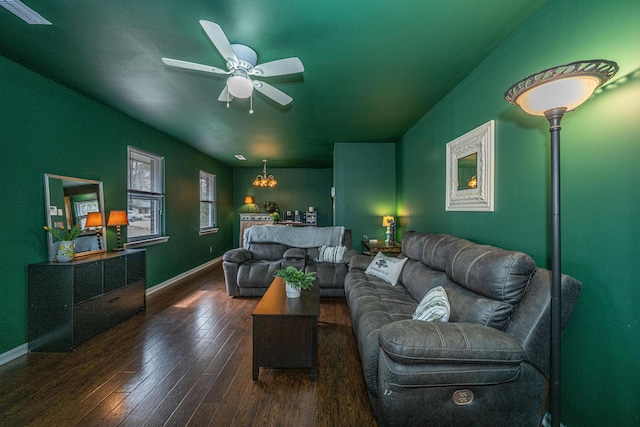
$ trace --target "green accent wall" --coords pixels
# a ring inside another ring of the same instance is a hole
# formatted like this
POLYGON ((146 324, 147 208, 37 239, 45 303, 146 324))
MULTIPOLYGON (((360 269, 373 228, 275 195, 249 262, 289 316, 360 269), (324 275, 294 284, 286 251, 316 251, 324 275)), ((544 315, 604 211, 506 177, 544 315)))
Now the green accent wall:
MULTIPOLYGON (((27 264, 47 261, 43 175, 47 173, 103 181, 105 210, 126 209, 127 163, 127 145, 132 145, 165 157, 165 216, 166 234, 171 237, 168 242, 147 247, 147 287, 161 283, 222 255, 232 245, 233 223, 232 190, 233 173, 232 169, 182 143, 57 84, 0 56, 0 120, 2 124, 1 140, 0 195, 0 245, 3 259, 0 280, 0 355, 27 342, 27 264), (199 173, 201 169, 217 175, 219 233, 199 236, 199 173)), ((109 248, 116 246, 115 230, 109 228, 107 235, 109 248)))
POLYGON ((364 233, 371 239, 385 239, 386 228, 382 226, 382 216, 387 215, 396 215, 396 184, 395 143, 337 143, 334 147, 335 216, 337 225, 343 225, 352 231, 353 248, 360 252, 361 248, 360 242, 364 233))
POLYGON ((550 140, 548 122, 542 117, 532 117, 503 100, 503 94, 513 84, 536 71, 577 60, 606 59, 618 62, 620 70, 614 82, 563 119, 561 136, 562 240, 563 272, 583 281, 583 289, 573 315, 563 336, 562 401, 562 423, 567 426, 639 425, 640 421, 639 388, 640 320, 640 288, 638 284, 637 265, 640 254, 640 197, 625 184, 636 181, 640 142, 640 1, 630 0, 613 2, 552 0, 502 44, 469 76, 438 105, 405 134, 398 146, 398 208, 403 229, 450 233, 479 242, 523 251, 532 255, 540 267, 549 267, 550 261, 550 140), (496 119, 495 160, 495 212, 445 212, 445 144, 491 119, 496 119))
POLYGON ((269 168, 267 162, 267 175, 273 175, 279 184, 274 188, 264 188, 254 187, 252 184, 257 175, 262 175, 262 168, 236 168, 233 172, 234 181, 233 186, 234 226, 234 243, 237 247, 239 240, 239 214, 247 212, 259 212, 266 213, 262 203, 266 201, 276 202, 280 209, 281 215, 286 210, 306 212, 309 207, 313 206, 317 213, 318 226, 333 226, 333 211, 331 195, 332 177, 332 168, 269 168), (255 207, 244 204, 245 196, 253 196, 256 203, 255 207))

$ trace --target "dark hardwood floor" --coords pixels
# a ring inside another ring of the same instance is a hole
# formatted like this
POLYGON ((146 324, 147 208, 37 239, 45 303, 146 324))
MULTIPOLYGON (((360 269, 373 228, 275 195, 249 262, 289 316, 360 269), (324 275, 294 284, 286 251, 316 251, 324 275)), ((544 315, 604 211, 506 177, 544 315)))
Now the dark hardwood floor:
POLYGON ((0 426, 7 426, 217 426, 377 426, 368 400, 345 300, 341 298, 322 298, 319 328, 319 374, 317 382, 311 382, 309 370, 261 369, 259 382, 252 382, 252 312, 260 298, 231 298, 226 293, 221 266, 217 265, 209 270, 164 290, 159 291, 147 297, 147 312, 139 314, 82 345, 73 353, 31 353, 0 366, 0 426))

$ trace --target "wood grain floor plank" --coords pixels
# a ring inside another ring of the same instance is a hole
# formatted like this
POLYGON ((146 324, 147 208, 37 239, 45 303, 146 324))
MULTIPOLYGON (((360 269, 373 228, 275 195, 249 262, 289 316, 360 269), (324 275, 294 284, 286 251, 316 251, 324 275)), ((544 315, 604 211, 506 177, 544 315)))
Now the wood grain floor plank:
POLYGON ((263 426, 267 427, 306 426, 377 426, 368 400, 347 307, 344 298, 322 298, 319 322, 318 381, 311 381, 309 369, 261 369, 258 382, 252 380, 252 313, 260 298, 232 298, 227 295, 220 264, 147 297, 147 311, 137 315, 78 347, 74 353, 30 353, 0 367, 0 425, 9 427, 36 426, 208 426, 263 426))

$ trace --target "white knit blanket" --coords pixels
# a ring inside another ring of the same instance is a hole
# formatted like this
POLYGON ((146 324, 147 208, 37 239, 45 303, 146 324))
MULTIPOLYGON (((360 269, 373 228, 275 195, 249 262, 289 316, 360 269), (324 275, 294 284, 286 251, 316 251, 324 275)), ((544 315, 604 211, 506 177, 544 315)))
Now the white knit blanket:
POLYGON ((253 226, 244 230, 243 243, 243 248, 249 249, 251 243, 278 243, 300 248, 310 248, 324 246, 337 246, 341 245, 343 239, 345 228, 341 226, 335 227, 295 227, 275 225, 262 225, 260 226, 253 226))

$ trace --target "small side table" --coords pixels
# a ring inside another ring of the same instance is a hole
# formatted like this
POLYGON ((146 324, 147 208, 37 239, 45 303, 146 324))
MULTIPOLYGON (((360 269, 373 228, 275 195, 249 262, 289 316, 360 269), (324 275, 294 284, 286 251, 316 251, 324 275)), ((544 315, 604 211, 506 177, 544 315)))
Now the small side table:
POLYGON ((362 249, 362 253, 367 254, 373 257, 379 252, 395 254, 395 256, 401 253, 401 244, 397 243, 388 243, 381 241, 374 242, 367 240, 361 240, 362 249))

